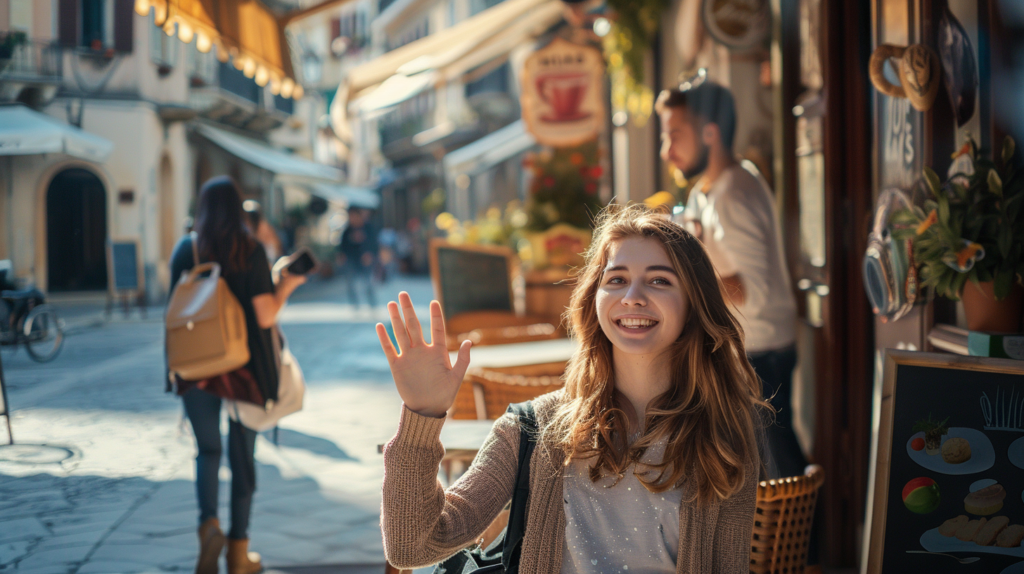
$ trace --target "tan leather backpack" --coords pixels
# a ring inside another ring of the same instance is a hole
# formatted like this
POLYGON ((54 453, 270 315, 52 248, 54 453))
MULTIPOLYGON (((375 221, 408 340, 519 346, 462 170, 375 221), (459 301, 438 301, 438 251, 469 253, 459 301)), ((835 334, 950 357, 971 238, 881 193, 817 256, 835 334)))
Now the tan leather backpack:
POLYGON ((250 361, 245 314, 242 307, 221 275, 220 264, 213 262, 199 264, 197 236, 193 231, 192 242, 194 266, 187 274, 183 274, 168 304, 165 320, 168 369, 184 380, 200 380, 230 372, 246 365, 250 361))

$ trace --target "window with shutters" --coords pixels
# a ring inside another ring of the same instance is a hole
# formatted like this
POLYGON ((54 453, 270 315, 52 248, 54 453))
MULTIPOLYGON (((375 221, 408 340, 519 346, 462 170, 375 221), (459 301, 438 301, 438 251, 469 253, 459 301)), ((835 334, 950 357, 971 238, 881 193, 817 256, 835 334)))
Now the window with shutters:
MULTIPOLYGON (((162 27, 156 25, 155 16, 155 10, 151 12, 150 19, 153 25, 150 35, 151 39, 151 60, 158 66, 158 71, 161 75, 165 75, 169 73, 177 63, 178 50, 181 45, 176 36, 168 36, 162 27)), ((176 34, 176 24, 174 28, 176 34)))
POLYGON ((117 51, 128 52, 132 51, 132 24, 134 16, 134 0, 59 0, 59 36, 61 45, 68 47, 77 47, 95 51, 112 49, 117 51))
POLYGON ((82 0, 81 7, 81 28, 80 32, 81 44, 84 47, 96 50, 100 50, 106 45, 105 24, 106 0, 82 0))

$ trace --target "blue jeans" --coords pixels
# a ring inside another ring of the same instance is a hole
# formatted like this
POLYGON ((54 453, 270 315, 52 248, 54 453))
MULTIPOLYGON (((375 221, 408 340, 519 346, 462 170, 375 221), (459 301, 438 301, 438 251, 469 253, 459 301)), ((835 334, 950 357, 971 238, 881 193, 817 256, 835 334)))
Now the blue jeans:
POLYGON ((762 381, 763 392, 777 412, 774 424, 766 429, 767 442, 770 453, 767 464, 769 478, 776 478, 803 475, 807 462, 793 429, 792 402, 792 375, 796 365, 797 356, 795 345, 779 350, 750 353, 747 358, 762 381))
MULTIPOLYGON (((207 519, 216 517, 218 508, 219 472, 222 455, 222 437, 220 431, 220 413, 222 399, 199 388, 191 388, 182 397, 187 415, 192 425, 198 446, 196 489, 200 513, 199 520, 200 524, 207 519)), ((236 421, 229 421, 228 446, 228 457, 232 471, 231 492, 231 528, 227 536, 232 539, 246 539, 253 495, 256 485, 254 451, 256 431, 246 428, 236 421)))
POLYGON ((373 282, 373 266, 362 266, 361 262, 349 260, 345 262, 344 271, 349 301, 351 305, 355 306, 359 305, 355 283, 360 282, 365 285, 366 301, 368 305, 372 307, 376 305, 373 282))

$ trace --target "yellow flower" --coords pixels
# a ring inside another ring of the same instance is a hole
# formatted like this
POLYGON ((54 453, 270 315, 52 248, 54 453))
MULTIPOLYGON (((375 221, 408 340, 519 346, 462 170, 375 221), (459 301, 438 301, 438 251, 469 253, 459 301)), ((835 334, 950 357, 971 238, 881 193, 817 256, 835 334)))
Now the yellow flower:
POLYGON ((969 245, 962 249, 957 254, 957 263, 960 268, 966 267, 968 261, 976 255, 983 247, 977 243, 970 243, 969 245))
POLYGON ((919 224, 916 229, 916 234, 919 235, 923 234, 930 227, 938 221, 937 211, 933 209, 929 214, 926 219, 919 224))

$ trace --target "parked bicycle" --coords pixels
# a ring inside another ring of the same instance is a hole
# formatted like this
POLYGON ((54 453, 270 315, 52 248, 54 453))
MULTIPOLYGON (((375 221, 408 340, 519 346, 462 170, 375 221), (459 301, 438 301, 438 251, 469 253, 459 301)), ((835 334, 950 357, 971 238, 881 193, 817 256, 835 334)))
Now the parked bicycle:
POLYGON ((46 303, 44 293, 33 287, 19 290, 7 289, 10 285, 6 277, 7 274, 0 264, 0 323, 0 346, 17 346, 23 343, 31 358, 37 362, 44 363, 54 360, 61 350, 64 341, 63 324, 53 306, 46 303))

